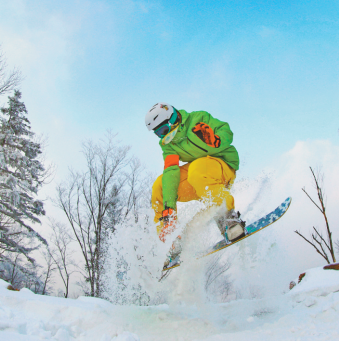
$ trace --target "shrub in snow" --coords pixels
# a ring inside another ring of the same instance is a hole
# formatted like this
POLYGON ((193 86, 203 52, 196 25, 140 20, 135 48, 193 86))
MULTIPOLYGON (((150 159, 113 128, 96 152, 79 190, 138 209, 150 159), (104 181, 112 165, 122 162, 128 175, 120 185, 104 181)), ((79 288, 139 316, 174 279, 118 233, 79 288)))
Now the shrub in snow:
POLYGON ((12 286, 13 285, 8 285, 7 288, 8 290, 15 291, 20 291, 20 289, 17 289, 12 286))
POLYGON ((324 270, 339 270, 339 263, 334 263, 336 264, 332 264, 325 266, 324 265, 324 270))

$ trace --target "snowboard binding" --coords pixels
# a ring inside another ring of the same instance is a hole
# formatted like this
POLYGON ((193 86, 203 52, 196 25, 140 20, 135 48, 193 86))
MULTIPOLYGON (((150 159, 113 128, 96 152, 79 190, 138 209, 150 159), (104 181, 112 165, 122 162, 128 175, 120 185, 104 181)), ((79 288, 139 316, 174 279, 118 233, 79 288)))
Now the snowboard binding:
POLYGON ((180 255, 182 251, 181 238, 180 234, 174 241, 171 248, 167 254, 167 258, 165 262, 164 261, 163 271, 174 267, 178 264, 180 263, 180 255))
POLYGON ((224 215, 216 218, 216 222, 221 233, 224 237, 227 244, 230 244, 242 238, 247 234, 247 230, 245 228, 247 222, 240 220, 240 213, 233 210, 230 210, 224 215))
POLYGON ((246 226, 246 222, 240 219, 240 222, 238 222, 226 227, 224 235, 225 239, 227 244, 230 244, 246 236, 247 235, 247 231, 245 227, 246 226))

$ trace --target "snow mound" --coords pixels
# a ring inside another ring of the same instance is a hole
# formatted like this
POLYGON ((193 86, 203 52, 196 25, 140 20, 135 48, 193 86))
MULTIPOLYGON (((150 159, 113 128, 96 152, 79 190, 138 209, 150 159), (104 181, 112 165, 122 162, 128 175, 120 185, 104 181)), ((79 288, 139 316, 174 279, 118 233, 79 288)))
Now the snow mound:
POLYGON ((34 294, 28 290, 14 291, 7 290, 8 283, 0 280, 0 340, 19 341, 47 340, 62 341, 156 341, 160 340, 173 341, 217 341, 226 340, 245 341, 273 340, 277 341, 292 340, 323 341, 322 340, 339 340, 339 326, 337 322, 339 310, 339 271, 317 268, 306 271, 306 275, 298 285, 286 294, 281 294, 264 298, 242 299, 220 304, 207 303, 200 305, 181 301, 181 305, 133 306, 118 306, 98 298, 82 297, 75 300, 34 294))
POLYGON ((0 280, 0 287, 1 289, 4 288, 6 289, 9 284, 10 283, 8 283, 5 281, 1 279, 0 280))
MULTIPOLYGON (((305 294, 307 293, 314 296, 325 296, 331 293, 339 291, 339 270, 325 270, 321 267, 315 268, 305 271, 305 276, 301 279, 300 283, 295 286, 288 294, 294 295, 302 293, 305 294)), ((294 283, 298 283, 298 278, 294 283)))

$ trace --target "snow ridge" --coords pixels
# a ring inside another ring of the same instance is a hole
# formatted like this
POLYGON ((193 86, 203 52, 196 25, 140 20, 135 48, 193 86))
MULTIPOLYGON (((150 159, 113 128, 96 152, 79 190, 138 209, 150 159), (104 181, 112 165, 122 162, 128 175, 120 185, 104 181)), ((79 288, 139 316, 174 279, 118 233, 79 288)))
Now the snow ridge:
POLYGON ((230 339, 238 341, 249 340, 339 340, 339 327, 337 320, 339 309, 339 271, 316 268, 308 271, 302 281, 288 293, 259 299, 242 299, 220 304, 198 304, 190 302, 182 302, 176 305, 138 306, 124 306, 114 305, 104 300, 90 297, 80 297, 76 300, 37 295, 24 288, 19 292, 7 290, 8 283, 0 280, 0 339, 14 341, 52 340, 67 341, 79 340, 118 341, 192 340, 215 341, 230 339))

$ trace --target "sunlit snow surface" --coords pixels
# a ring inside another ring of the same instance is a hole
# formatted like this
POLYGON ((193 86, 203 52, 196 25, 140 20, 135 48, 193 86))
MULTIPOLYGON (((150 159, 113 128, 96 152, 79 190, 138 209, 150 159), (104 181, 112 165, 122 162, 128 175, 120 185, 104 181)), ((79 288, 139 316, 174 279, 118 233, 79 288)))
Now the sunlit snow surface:
POLYGON ((226 340, 338 340, 339 336, 339 325, 337 321, 339 312, 339 271, 317 268, 306 271, 306 276, 297 286, 287 293, 260 299, 242 299, 220 304, 185 305, 175 306, 163 305, 143 307, 137 306, 115 306, 101 299, 81 297, 76 300, 36 295, 26 289, 16 292, 7 290, 7 283, 0 280, 0 340, 7 340, 11 341, 51 340, 67 341, 74 340, 108 341, 195 340, 213 341, 226 340))

